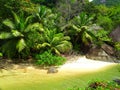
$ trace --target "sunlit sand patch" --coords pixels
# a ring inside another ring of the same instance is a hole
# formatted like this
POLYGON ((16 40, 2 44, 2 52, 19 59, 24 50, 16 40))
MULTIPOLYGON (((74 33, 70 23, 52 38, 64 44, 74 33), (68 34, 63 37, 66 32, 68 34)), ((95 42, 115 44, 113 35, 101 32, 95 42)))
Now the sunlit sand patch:
POLYGON ((79 59, 72 61, 74 62, 69 62, 63 65, 58 69, 61 71, 69 71, 73 72, 77 71, 81 72, 79 71, 84 72, 93 71, 101 69, 107 66, 113 65, 116 63, 109 62, 99 61, 88 59, 87 60, 85 56, 81 57, 77 58, 79 59))

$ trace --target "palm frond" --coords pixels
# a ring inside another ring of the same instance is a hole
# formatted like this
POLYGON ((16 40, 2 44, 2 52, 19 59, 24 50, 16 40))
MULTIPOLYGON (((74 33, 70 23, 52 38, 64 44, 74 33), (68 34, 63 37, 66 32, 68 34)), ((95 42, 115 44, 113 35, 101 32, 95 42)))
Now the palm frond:
POLYGON ((92 42, 93 39, 91 35, 90 35, 86 32, 85 31, 82 35, 82 42, 86 45, 87 45, 91 42, 92 42))
POLYGON ((20 17, 13 11, 12 11, 14 18, 15 21, 18 25, 20 22, 20 17))
POLYGON ((46 46, 50 47, 51 45, 49 43, 43 42, 45 43, 39 44, 37 46, 38 49, 48 47, 46 46))
POLYGON ((54 37, 51 41, 50 43, 53 45, 55 45, 60 42, 60 39, 62 39, 58 37, 54 37))
POLYGON ((60 55, 60 51, 56 48, 52 47, 51 50, 53 51, 58 55, 60 55))
POLYGON ((69 36, 65 36, 64 35, 63 40, 70 40, 70 37, 69 36))
POLYGON ((47 13, 46 8, 45 6, 41 6, 40 8, 40 12, 39 13, 41 18, 43 18, 46 14, 47 13))
POLYGON ((18 42, 16 46, 16 47, 18 50, 18 52, 20 52, 27 46, 24 39, 22 37, 18 42))
POLYGON ((7 19, 3 21, 3 24, 7 26, 11 29, 14 29, 15 27, 15 26, 11 20, 7 19))
POLYGON ((22 33, 17 30, 13 30, 11 31, 13 35, 13 36, 17 37, 21 36, 22 38, 24 35, 22 33))
POLYGON ((64 36, 64 34, 62 33, 58 33, 53 36, 56 37, 63 38, 64 36))
POLYGON ((64 31, 67 27, 71 27, 72 25, 70 21, 69 23, 61 27, 61 31, 64 31))
POLYGON ((34 17, 31 15, 29 16, 25 19, 25 25, 27 25, 29 21, 30 20, 34 17))
POLYGON ((0 34, 0 39, 9 39, 13 37, 11 33, 7 32, 3 32, 1 33, 0 34))
POLYGON ((72 44, 70 42, 66 41, 61 41, 61 43, 55 47, 59 50, 59 51, 63 53, 63 52, 67 52, 72 49, 72 44))
POLYGON ((73 29, 74 29, 78 32, 82 31, 81 30, 81 29, 74 25, 72 25, 73 29))
POLYGON ((42 25, 38 23, 33 23, 35 24, 29 24, 24 31, 25 32, 29 32, 29 31, 33 32, 37 30, 41 32, 45 31, 44 30, 43 26, 42 25))

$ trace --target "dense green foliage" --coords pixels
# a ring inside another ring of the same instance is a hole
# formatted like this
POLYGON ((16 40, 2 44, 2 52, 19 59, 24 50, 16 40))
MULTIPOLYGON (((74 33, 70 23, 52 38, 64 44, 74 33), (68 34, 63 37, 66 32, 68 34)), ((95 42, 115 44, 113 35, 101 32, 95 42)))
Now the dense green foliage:
POLYGON ((64 57, 53 55, 50 51, 46 51, 41 54, 40 53, 35 56, 36 61, 37 59, 36 63, 37 65, 44 66, 48 66, 59 65, 63 64, 66 60, 64 57))
POLYGON ((86 0, 78 1, 80 0, 58 0, 60 1, 54 0, 16 0, 1 0, 0 7, 1 7, 0 16, 0 48, 0 52, 2 52, 4 57, 15 58, 26 58, 29 56, 33 56, 34 53, 39 53, 49 50, 58 55, 66 53, 68 53, 72 48, 78 50, 78 51, 87 53, 87 52, 92 45, 100 45, 104 43, 110 44, 111 45, 117 49, 115 50, 119 50, 119 45, 112 41, 109 36, 110 32, 119 25, 120 21, 120 8, 119 6, 115 6, 107 7, 104 5, 96 5, 93 3, 86 0), (96 27, 100 27, 98 29, 94 28, 96 27))
MULTIPOLYGON (((55 53, 60 55, 60 53, 68 52, 72 47, 72 44, 69 42, 70 38, 71 37, 66 36, 65 37, 63 33, 58 32, 57 27, 55 21, 57 17, 57 14, 52 13, 51 9, 46 8, 48 7, 36 5, 38 6, 36 6, 32 5, 32 7, 31 7, 31 3, 26 1, 27 4, 28 2, 28 6, 23 8, 25 10, 21 10, 22 8, 20 8, 19 12, 10 11, 12 12, 12 16, 4 20, 3 21, 1 25, 3 26, 1 30, 0 36, 1 44, 1 51, 4 55, 10 58, 15 58, 13 57, 22 58, 26 58, 34 52, 37 52, 43 50, 40 48, 44 48, 46 50, 50 49, 55 52, 55 53)), ((23 2, 22 0, 21 2, 23 2)))
POLYGON ((50 7, 54 7, 54 6, 58 0, 31 0, 31 2, 36 3, 37 3, 50 7))
POLYGON ((93 0, 93 3, 98 4, 103 4, 109 6, 115 6, 120 5, 120 0, 93 0))
POLYGON ((69 42, 70 38, 69 36, 64 36, 64 34, 62 33, 56 33, 56 30, 50 30, 46 29, 40 37, 40 41, 38 45, 36 45, 38 49, 42 49, 40 50, 45 49, 43 50, 47 49, 45 50, 50 50, 57 54, 58 55, 60 55, 60 53, 69 52, 69 50, 73 49, 72 48, 72 44, 69 42))
POLYGON ((31 38, 32 35, 34 35, 34 36, 38 34, 41 31, 39 27, 39 23, 34 23, 30 24, 32 16, 29 16, 25 18, 24 15, 24 14, 22 11, 19 16, 16 13, 12 12, 13 13, 14 21, 13 21, 9 19, 4 20, 3 23, 5 25, 8 27, 10 27, 6 30, 1 32, 0 37, 0 39, 5 40, 7 41, 1 46, 1 48, 2 52, 7 54, 9 58, 10 57, 16 55, 15 53, 18 53, 16 52, 20 53, 24 50, 23 54, 25 51, 26 53, 24 54, 30 53, 30 49, 35 43, 35 42, 34 38, 31 38))
POLYGON ((115 45, 115 49, 119 51, 120 51, 120 42, 116 42, 115 45))
MULTIPOLYGON (((93 0, 93 2, 89 2, 88 0, 0 0, 0 59, 3 58, 11 58, 24 59, 26 60, 30 58, 34 58, 36 60, 36 64, 42 66, 48 66, 59 65, 63 64, 66 60, 66 59, 62 57, 62 54, 69 54, 70 50, 75 49, 73 50, 78 50, 80 53, 85 54, 88 52, 91 47, 97 46, 101 47, 101 45, 105 43, 108 44, 113 47, 116 52, 116 57, 120 58, 120 42, 114 42, 109 36, 109 35, 116 27, 120 25, 120 0, 93 0)), ((100 86, 96 89, 95 90, 106 89, 110 89, 112 87, 111 86, 115 88, 119 88, 119 86, 112 82, 113 83, 105 83, 106 87, 102 87, 100 82, 100 86)), ((80 88, 76 88, 72 90, 79 90, 80 88)), ((93 88, 89 88, 88 90, 94 90, 93 88)))

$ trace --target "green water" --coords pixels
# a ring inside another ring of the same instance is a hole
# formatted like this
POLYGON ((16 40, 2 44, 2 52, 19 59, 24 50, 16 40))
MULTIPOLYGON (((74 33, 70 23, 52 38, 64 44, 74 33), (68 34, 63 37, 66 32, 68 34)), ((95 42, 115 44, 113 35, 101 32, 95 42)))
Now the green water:
POLYGON ((23 74, 18 76, 8 76, 0 77, 0 88, 1 88, 0 90, 68 90, 68 89, 73 87, 76 86, 81 88, 81 90, 85 90, 84 89, 88 84, 89 82, 97 80, 111 80, 116 78, 120 78, 120 74, 119 70, 120 70, 119 68, 120 66, 110 66, 110 67, 103 69, 105 70, 100 70, 96 72, 83 73, 79 73, 72 75, 62 75, 62 76, 60 75, 54 76, 54 74, 49 76, 50 77, 46 76, 36 76, 32 75, 32 77, 25 77, 27 76, 23 74))

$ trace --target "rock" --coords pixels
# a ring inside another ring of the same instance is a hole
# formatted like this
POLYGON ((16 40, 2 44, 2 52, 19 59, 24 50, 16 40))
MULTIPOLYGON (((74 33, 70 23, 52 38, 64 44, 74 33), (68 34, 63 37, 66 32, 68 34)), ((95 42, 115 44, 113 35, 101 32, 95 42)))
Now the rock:
POLYGON ((113 81, 117 83, 119 86, 120 84, 120 79, 114 79, 113 81))
POLYGON ((58 72, 57 68, 52 66, 52 67, 49 68, 47 72, 47 73, 51 74, 49 73, 57 73, 58 72))
POLYGON ((104 44, 100 47, 109 55, 114 55, 115 53, 115 52, 114 48, 109 45, 105 44, 104 44))
POLYGON ((117 28, 110 33, 110 37, 112 38, 114 42, 120 42, 120 26, 117 27, 117 28))
POLYGON ((90 59, 97 60, 108 61, 112 62, 116 60, 116 58, 108 54, 109 53, 111 52, 108 51, 110 51, 109 48, 104 48, 105 47, 107 46, 103 46, 103 47, 104 49, 98 47, 94 47, 90 49, 88 53, 87 52, 86 57, 90 59), (108 52, 107 54, 106 51, 104 50, 108 50, 107 52, 108 52))

